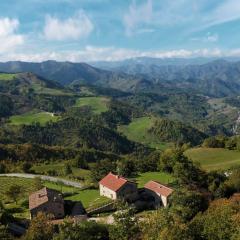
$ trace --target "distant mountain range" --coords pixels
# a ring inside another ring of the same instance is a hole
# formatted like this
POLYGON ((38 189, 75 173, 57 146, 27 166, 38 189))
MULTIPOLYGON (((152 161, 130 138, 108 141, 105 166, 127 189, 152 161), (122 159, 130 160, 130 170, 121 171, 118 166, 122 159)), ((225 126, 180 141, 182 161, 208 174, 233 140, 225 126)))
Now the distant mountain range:
POLYGON ((235 61, 239 59, 228 59, 232 61, 206 59, 202 58, 194 59, 167 59, 169 60, 146 58, 137 58, 119 62, 108 63, 111 70, 106 70, 106 63, 104 67, 102 62, 92 64, 95 66, 101 67, 105 69, 97 68, 85 63, 77 63, 49 61, 38 63, 18 62, 20 61, 12 62, 0 63, 0 71, 5 72, 32 72, 45 78, 57 81, 63 85, 68 85, 76 82, 114 88, 125 91, 143 91, 152 92, 162 91, 166 88, 179 89, 196 92, 204 95, 216 97, 221 97, 234 95, 238 95, 240 90, 240 61, 235 61))

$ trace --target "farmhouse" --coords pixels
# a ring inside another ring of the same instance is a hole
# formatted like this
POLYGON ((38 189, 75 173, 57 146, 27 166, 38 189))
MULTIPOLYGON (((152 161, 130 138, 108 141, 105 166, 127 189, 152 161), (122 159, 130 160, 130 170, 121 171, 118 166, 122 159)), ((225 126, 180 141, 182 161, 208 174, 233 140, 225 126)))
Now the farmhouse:
POLYGON ((61 193, 55 190, 49 189, 45 187, 44 188, 29 195, 29 204, 30 214, 31 218, 32 218, 37 215, 38 212, 43 212, 51 215, 55 218, 53 219, 58 219, 63 218, 65 214, 64 211, 64 201, 61 193))
POLYGON ((100 195, 114 200, 119 199, 130 200, 133 196, 137 194, 138 190, 137 191, 137 186, 134 182, 130 182, 130 181, 120 176, 112 174, 111 172, 106 176, 99 182, 100 194, 100 195))
POLYGON ((173 189, 170 188, 159 183, 160 182, 153 181, 149 181, 149 182, 145 184, 144 188, 146 192, 154 198, 154 203, 155 207, 158 207, 162 205, 165 207, 167 206, 168 202, 168 197, 172 194, 173 190, 173 189))

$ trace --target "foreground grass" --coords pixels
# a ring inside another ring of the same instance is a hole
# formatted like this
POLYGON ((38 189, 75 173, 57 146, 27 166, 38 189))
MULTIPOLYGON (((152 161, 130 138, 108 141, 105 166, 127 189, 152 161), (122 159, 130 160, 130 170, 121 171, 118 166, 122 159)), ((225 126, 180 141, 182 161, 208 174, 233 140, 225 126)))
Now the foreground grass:
POLYGON ((153 117, 140 117, 142 118, 137 118, 132 121, 129 125, 125 125, 119 126, 118 130, 122 133, 130 140, 144 144, 150 147, 158 149, 163 150, 170 146, 170 145, 171 144, 162 142, 150 135, 148 131, 154 123, 155 118, 153 117))
POLYGON ((44 125, 48 122, 51 121, 55 121, 59 120, 59 117, 55 116, 51 113, 47 112, 40 112, 32 111, 27 113, 19 115, 15 115, 11 117, 10 118, 10 124, 15 125, 21 125, 25 124, 26 125, 30 125, 37 122, 38 123, 42 124, 40 125, 44 125))
POLYGON ((175 180, 174 177, 167 173, 161 172, 147 172, 139 175, 136 179, 138 186, 139 187, 143 187, 148 181, 152 180, 157 181, 164 184, 168 184, 174 181, 175 180))
POLYGON ((204 169, 208 171, 213 170, 225 170, 230 168, 236 165, 240 165, 240 153, 239 151, 229 150, 221 148, 192 148, 194 149, 190 149, 185 152, 186 156, 187 156, 194 161, 200 163, 200 164, 204 169))
POLYGON ((0 73, 0 81, 10 81, 14 79, 16 75, 17 74, 4 73, 0 73))
POLYGON ((109 101, 109 99, 105 97, 80 97, 82 98, 78 98, 76 102, 75 107, 78 107, 89 106, 95 114, 99 114, 108 110, 108 106, 107 105, 109 101))

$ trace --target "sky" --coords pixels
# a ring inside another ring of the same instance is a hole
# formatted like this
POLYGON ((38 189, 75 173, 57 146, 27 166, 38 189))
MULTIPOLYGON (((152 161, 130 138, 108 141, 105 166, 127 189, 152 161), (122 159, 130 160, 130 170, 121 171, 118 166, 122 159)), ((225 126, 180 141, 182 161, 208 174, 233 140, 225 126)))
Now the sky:
POLYGON ((0 61, 20 60, 36 62, 50 60, 80 62, 98 61, 102 60, 109 61, 115 61, 143 56, 164 58, 181 57, 224 57, 229 56, 240 57, 240 0, 0 0, 0 61))

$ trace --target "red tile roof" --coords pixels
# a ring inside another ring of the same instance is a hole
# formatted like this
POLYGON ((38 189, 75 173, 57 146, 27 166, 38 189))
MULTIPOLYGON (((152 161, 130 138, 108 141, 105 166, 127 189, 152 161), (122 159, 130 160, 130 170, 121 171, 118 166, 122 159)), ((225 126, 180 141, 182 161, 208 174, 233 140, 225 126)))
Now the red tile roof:
POLYGON ((98 183, 110 189, 115 192, 117 191, 124 185, 128 182, 128 180, 120 176, 116 175, 114 175, 114 174, 110 172, 109 174, 102 179, 102 180, 98 183))
POLYGON ((145 184, 144 188, 148 189, 154 192, 163 196, 168 197, 173 191, 174 190, 170 188, 159 183, 160 182, 153 181, 149 181, 149 182, 145 184))
POLYGON ((55 190, 49 189, 45 187, 44 188, 33 193, 29 195, 29 208, 30 210, 35 208, 49 201, 59 202, 63 203, 63 198, 61 193, 55 190))

